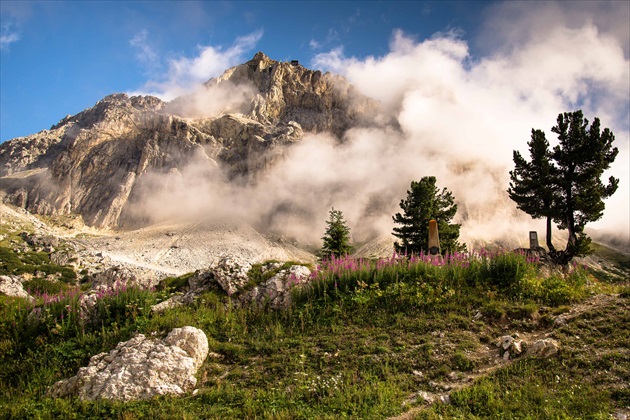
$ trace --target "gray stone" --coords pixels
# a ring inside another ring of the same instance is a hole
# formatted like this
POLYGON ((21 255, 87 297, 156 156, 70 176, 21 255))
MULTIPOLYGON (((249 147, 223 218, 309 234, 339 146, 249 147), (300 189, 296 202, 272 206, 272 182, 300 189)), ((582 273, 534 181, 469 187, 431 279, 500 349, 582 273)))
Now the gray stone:
POLYGON ((223 256, 216 265, 209 270, 214 275, 214 279, 228 295, 232 295, 242 289, 249 281, 248 272, 251 268, 251 262, 231 256, 223 256))
POLYGON ((293 287, 305 283, 309 279, 311 272, 308 268, 300 265, 294 265, 286 269, 280 271, 268 280, 242 295, 239 299, 244 303, 249 304, 253 303, 262 304, 268 304, 274 308, 287 307, 291 302, 289 290, 293 287))
POLYGON ((559 353, 560 349, 560 343, 553 339, 542 339, 537 341, 536 341, 529 347, 527 351, 527 355, 532 356, 538 357, 545 358, 551 357, 559 353))

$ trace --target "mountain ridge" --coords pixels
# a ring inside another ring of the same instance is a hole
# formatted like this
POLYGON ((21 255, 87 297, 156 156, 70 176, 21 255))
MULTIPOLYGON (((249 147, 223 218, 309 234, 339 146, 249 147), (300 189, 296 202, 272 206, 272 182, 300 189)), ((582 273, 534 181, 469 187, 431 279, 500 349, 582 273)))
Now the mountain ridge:
POLYGON ((108 95, 93 106, 73 116, 67 116, 48 130, 0 144, 0 171, 3 200, 38 214, 49 215, 80 214, 87 225, 102 228, 135 228, 159 221, 134 207, 154 188, 178 188, 183 175, 193 166, 196 176, 212 184, 230 182, 250 182, 284 156, 286 148, 302 139, 305 133, 329 132, 340 141, 346 129, 371 122, 366 116, 377 107, 375 102, 359 94, 342 78, 298 65, 276 61, 259 52, 250 61, 227 70, 217 78, 211 79, 195 92, 167 103, 153 96, 132 96, 122 93, 108 95), (246 94, 240 103, 230 103, 217 114, 201 116, 189 107, 220 101, 235 89, 246 94))

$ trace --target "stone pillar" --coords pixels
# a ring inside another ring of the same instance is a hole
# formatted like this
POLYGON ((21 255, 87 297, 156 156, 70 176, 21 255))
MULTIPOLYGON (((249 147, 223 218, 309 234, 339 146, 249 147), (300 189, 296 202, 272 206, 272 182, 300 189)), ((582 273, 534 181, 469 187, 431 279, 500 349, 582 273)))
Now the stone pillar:
POLYGON ((529 248, 533 250, 538 250, 539 246, 537 234, 537 231, 530 231, 529 234, 529 241, 530 243, 529 248))
POLYGON ((437 221, 433 219, 429 221, 429 239, 428 243, 429 249, 429 255, 436 255, 440 254, 440 248, 438 228, 437 221))

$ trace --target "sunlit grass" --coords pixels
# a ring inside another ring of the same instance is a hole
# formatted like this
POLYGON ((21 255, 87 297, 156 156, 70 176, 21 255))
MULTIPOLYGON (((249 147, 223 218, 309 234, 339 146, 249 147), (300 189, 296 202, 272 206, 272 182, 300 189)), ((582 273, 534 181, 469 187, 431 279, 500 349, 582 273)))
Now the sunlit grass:
MULTIPOLYGON (((149 307, 185 286, 187 278, 167 280, 159 291, 116 286, 100 292, 96 305, 87 313, 81 306, 82 291, 74 288, 55 293, 38 293, 34 302, 0 296, 0 417, 11 418, 304 418, 384 418, 404 412, 403 402, 419 390, 430 390, 429 381, 444 381, 450 372, 471 373, 487 362, 475 354, 507 331, 542 329, 553 323, 549 312, 539 312, 542 305, 562 313, 569 303, 582 301, 594 287, 586 270, 576 266, 570 273, 542 277, 535 262, 523 255, 478 253, 452 255, 438 262, 425 256, 409 257, 395 256, 386 260, 333 259, 316 267, 311 282, 293 289, 294 304, 282 311, 240 306, 236 298, 213 290, 202 295, 193 304, 153 315, 149 307), (197 374, 199 394, 180 398, 166 397, 130 403, 47 398, 45 390, 57 380, 71 376, 95 354, 107 350, 138 332, 159 337, 185 324, 200 328, 207 334, 212 352, 197 374)), ((598 387, 596 382, 580 383, 580 377, 592 374, 587 351, 563 351, 560 358, 547 361, 522 360, 453 394, 451 406, 436 406, 417 415, 429 418, 452 417, 510 418, 517 411, 521 417, 575 417, 579 411, 588 417, 604 417, 627 399, 627 391, 598 387), (555 383, 555 373, 562 379, 555 383)), ((614 321, 609 342, 584 341, 590 345, 628 348, 628 312, 613 308, 574 327, 560 329, 563 342, 579 341, 574 338, 614 321)), ((628 354, 611 352, 597 369, 610 369, 628 363, 628 354)))

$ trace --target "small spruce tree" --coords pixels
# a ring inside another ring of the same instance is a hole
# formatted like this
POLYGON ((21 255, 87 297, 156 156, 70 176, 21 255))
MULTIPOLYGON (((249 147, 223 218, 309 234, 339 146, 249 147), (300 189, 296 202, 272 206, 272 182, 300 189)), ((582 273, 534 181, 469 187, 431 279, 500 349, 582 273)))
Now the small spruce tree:
POLYGON ((407 198, 400 201, 400 206, 404 213, 396 213, 393 217, 393 221, 402 226, 393 228, 393 235, 401 240, 394 243, 396 252, 410 254, 424 252, 428 252, 429 221, 434 218, 437 222, 440 240, 440 246, 442 253, 465 250, 465 245, 458 243, 459 233, 461 225, 449 223, 458 211, 452 193, 445 188, 440 192, 436 186, 436 178, 432 176, 425 176, 419 182, 411 181, 411 189, 407 191, 407 198))
POLYGON ((337 210, 333 207, 329 212, 329 221, 326 221, 327 227, 325 234, 322 238, 324 244, 321 253, 322 257, 328 258, 332 255, 337 256, 345 255, 351 252, 352 248, 350 244, 350 229, 346 226, 346 222, 341 211, 337 210))

